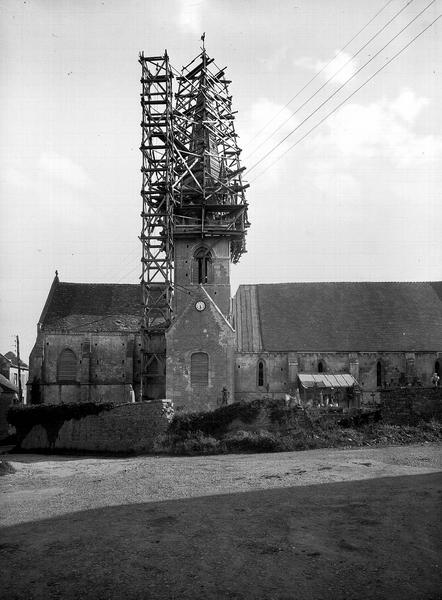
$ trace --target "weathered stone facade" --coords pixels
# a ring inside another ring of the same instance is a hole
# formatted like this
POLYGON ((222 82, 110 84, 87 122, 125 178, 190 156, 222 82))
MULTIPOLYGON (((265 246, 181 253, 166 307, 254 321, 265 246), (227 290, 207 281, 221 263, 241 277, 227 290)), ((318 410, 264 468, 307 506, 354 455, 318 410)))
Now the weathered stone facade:
POLYGON ((233 401, 234 395, 233 369, 234 357, 234 330, 208 294, 202 289, 187 299, 187 304, 170 328, 166 335, 167 356, 166 379, 167 396, 173 401, 176 412, 186 411, 213 410, 228 400, 233 401), (207 383, 192 380, 192 356, 200 352, 207 356, 207 383), (204 310, 198 312, 194 306, 198 301, 206 303, 204 310))
POLYGON ((122 402, 131 400, 131 389, 135 395, 139 392, 140 378, 141 343, 139 334, 131 333, 112 332, 89 334, 51 331, 40 333, 31 355, 32 375, 40 381, 41 391, 41 401, 48 404, 79 402, 122 402), (59 362, 61 354, 66 348, 73 352, 76 363, 76 371, 71 381, 61 381, 59 375, 59 362))
POLYGON ((50 404, 80 402, 129 402, 139 396, 141 372, 140 292, 136 286, 116 286, 105 284, 71 284, 61 283, 56 276, 51 289, 48 300, 39 321, 37 339, 30 356, 30 377, 27 390, 32 403, 50 404))
POLYGON ((300 374, 349 374, 358 382, 361 392, 360 399, 362 403, 371 403, 383 389, 408 386, 431 387, 433 374, 442 370, 442 287, 440 283, 375 283, 332 283, 248 285, 240 286, 233 301, 236 336, 235 398, 241 402, 261 397, 280 398, 297 393, 300 374))
MULTIPOLYGON (((231 305, 228 246, 222 239, 207 248, 210 253, 207 282, 197 283, 195 254, 202 244, 182 238, 177 245, 178 264, 173 323, 166 333, 166 397, 173 402, 177 412, 212 410, 221 405, 235 401, 246 402, 258 398, 303 397, 299 392, 301 374, 350 374, 360 387, 358 402, 369 404, 379 401, 379 393, 385 389, 409 386, 431 387, 433 373, 439 371, 442 363, 441 302, 436 284, 373 284, 375 291, 367 284, 321 284, 284 284, 272 286, 276 300, 259 286, 241 286, 231 305), (399 295, 404 305, 401 312, 392 312, 389 305, 399 295), (309 296, 309 303, 297 301, 296 294, 309 296), (371 313, 364 306, 366 293, 370 296, 371 313), (431 316, 431 322, 420 318, 420 311, 431 316), (328 295, 327 302, 317 299, 318 294, 328 295), (362 326, 356 322, 362 315, 365 319, 362 326), (344 315, 351 314, 352 323, 344 315)), ((114 286, 110 284, 64 284, 56 278, 40 321, 36 344, 31 355, 30 394, 47 404, 78 402, 124 402, 141 398, 141 304, 138 286, 114 286)))
POLYGON ((442 365, 442 352, 418 352, 414 353, 400 352, 327 352, 320 353, 274 352, 262 352, 255 353, 236 353, 235 380, 235 398, 239 401, 246 401, 261 397, 282 398, 287 394, 292 395, 298 386, 298 373, 318 373, 318 364, 322 363, 323 372, 336 374, 349 373, 357 380, 361 387, 363 401, 369 402, 372 394, 384 389, 418 384, 418 387, 431 387, 433 374, 438 363, 442 365), (264 387, 258 384, 258 362, 263 362, 265 366, 264 387), (378 364, 381 365, 380 382, 378 376, 378 364))
POLYGON ((235 334, 230 321, 230 258, 228 241, 221 238, 203 246, 210 255, 210 261, 207 267, 207 280, 202 284, 198 282, 198 266, 195 256, 202 246, 200 241, 189 239, 179 240, 175 249, 177 260, 176 278, 177 286, 175 297, 175 320, 166 334, 167 365, 166 370, 166 390, 167 398, 173 401, 176 412, 189 412, 201 410, 212 410, 223 404, 234 400, 234 368, 235 334), (198 372, 198 380, 191 371, 195 368, 193 360, 197 354, 203 360, 200 369, 207 369, 207 373, 198 372))

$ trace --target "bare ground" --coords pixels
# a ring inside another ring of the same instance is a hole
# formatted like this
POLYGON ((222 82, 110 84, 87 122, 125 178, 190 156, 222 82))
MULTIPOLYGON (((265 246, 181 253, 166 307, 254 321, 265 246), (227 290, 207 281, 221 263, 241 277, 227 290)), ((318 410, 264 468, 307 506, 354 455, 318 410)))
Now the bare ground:
POLYGON ((12 455, 7 457, 17 473, 1 477, 0 559, 2 566, 2 599, 198 599, 202 598, 269 599, 432 599, 442 598, 442 547, 441 543, 442 471, 441 445, 430 445, 348 450, 320 450, 274 454, 197 457, 146 457, 124 458, 12 455))

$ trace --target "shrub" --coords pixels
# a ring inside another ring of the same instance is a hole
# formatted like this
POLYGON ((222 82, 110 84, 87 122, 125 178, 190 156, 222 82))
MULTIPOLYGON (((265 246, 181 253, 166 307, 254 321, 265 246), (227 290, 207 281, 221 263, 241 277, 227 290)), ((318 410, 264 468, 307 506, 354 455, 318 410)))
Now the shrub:
POLYGON ((215 454, 219 453, 223 450, 223 446, 220 441, 210 436, 206 436, 201 432, 196 432, 194 433, 189 433, 179 438, 175 438, 172 436, 164 440, 164 449, 167 450, 173 454, 182 455, 200 455, 215 454))
POLYGON ((277 435, 265 430, 253 431, 246 431, 240 430, 233 433, 226 435, 223 439, 224 442, 228 451, 233 452, 269 452, 280 451, 283 449, 281 443, 280 436, 277 435))
POLYGON ((211 412, 190 413, 181 415, 175 415, 172 420, 169 430, 172 434, 179 436, 184 436, 191 432, 195 433, 199 431, 208 436, 221 435, 226 432, 228 425, 238 418, 245 423, 250 423, 256 418, 263 404, 262 400, 256 400, 250 403, 236 403, 221 407, 211 412))

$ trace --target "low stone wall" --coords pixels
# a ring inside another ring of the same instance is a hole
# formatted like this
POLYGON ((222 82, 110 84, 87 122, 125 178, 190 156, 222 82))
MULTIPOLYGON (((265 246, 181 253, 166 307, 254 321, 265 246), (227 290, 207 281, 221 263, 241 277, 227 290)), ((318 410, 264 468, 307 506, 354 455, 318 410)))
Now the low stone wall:
POLYGON ((20 448, 24 450, 46 449, 51 450, 70 450, 112 452, 134 452, 138 453, 154 451, 156 442, 165 432, 173 415, 172 405, 170 401, 160 400, 149 402, 144 402, 118 405, 97 415, 89 415, 79 419, 72 419, 65 421, 59 430, 54 444, 50 444, 46 429, 41 425, 36 425, 20 440, 20 448))
POLYGON ((434 418, 438 420, 442 420, 442 388, 426 388, 414 387, 412 388, 403 388, 385 389, 380 392, 380 402, 383 420, 386 422, 394 424, 408 424, 413 425, 422 420, 428 420, 434 418))

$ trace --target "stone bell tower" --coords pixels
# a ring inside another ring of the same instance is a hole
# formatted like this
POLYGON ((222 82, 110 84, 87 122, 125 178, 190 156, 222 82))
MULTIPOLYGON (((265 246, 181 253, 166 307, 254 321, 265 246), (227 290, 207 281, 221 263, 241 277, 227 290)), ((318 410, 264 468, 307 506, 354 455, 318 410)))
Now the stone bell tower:
POLYGON ((167 397, 173 399, 176 410, 208 410, 233 400, 233 373, 234 335, 230 311, 230 264, 238 261, 245 248, 245 233, 248 226, 247 211, 239 161, 240 150, 237 145, 231 103, 224 69, 219 69, 203 48, 199 56, 178 77, 179 87, 176 97, 174 134, 179 158, 176 164, 177 177, 179 181, 177 199, 174 209, 174 320, 166 335, 167 358, 166 379, 167 397))
MULTIPOLYGON (((142 145, 147 148, 155 147, 155 153, 146 158, 145 173, 152 179, 152 172, 158 178, 145 184, 148 200, 144 212, 151 215, 144 228, 146 242, 144 255, 153 275, 163 276, 163 283, 145 281, 145 357, 147 385, 153 380, 148 365, 165 362, 165 396, 173 401, 176 411, 211 410, 234 399, 233 381, 234 335, 230 312, 230 265, 237 262, 244 251, 246 230, 249 225, 244 191, 247 186, 241 180, 240 152, 233 124, 234 118, 225 70, 218 68, 203 46, 201 52, 177 77, 178 87, 173 104, 167 109, 166 86, 162 82, 162 70, 148 71, 143 78, 151 87, 154 75, 161 92, 147 94, 149 128, 142 145), (164 93, 164 109, 155 108, 164 93)), ((150 61, 160 61, 154 57, 150 61)))

